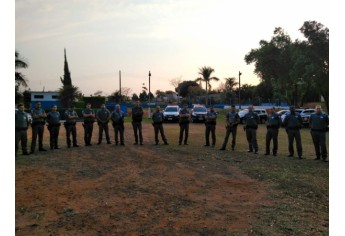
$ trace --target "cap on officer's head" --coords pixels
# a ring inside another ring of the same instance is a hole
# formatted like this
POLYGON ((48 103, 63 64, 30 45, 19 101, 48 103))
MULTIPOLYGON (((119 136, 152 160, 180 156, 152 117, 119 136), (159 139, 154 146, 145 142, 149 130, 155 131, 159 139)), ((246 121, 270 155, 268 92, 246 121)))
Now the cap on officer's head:
POLYGON ((235 108, 235 105, 233 104, 230 106, 233 108, 235 108))
POLYGON ((295 110, 295 106, 290 106, 290 110, 293 111, 295 110))

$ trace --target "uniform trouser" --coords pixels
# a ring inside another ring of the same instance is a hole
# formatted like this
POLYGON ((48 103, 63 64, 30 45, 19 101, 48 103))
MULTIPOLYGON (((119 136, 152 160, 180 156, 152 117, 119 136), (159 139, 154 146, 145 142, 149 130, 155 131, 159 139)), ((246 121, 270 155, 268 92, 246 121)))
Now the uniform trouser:
POLYGON ((72 133, 73 145, 77 145, 77 139, 76 137, 77 135, 75 123, 74 125, 67 125, 66 123, 65 127, 66 131, 66 135, 67 145, 69 148, 71 145, 71 139, 70 137, 72 133))
POLYGON ((32 125, 32 138, 31 147, 31 151, 33 151, 35 150, 37 137, 38 136, 39 149, 42 149, 43 147, 43 141, 44 125, 42 124, 34 124, 36 125, 32 125))
POLYGON ((326 159, 327 157, 326 137, 326 132, 322 131, 311 131, 311 134, 315 150, 316 155, 319 159, 321 155, 323 159, 326 159))
POLYGON ((93 123, 85 123, 83 124, 84 130, 84 141, 86 145, 92 144, 91 143, 91 141, 93 129, 93 123))
POLYGON ((278 145, 278 139, 279 129, 277 128, 269 128, 267 129, 266 138, 266 153, 269 154, 270 152, 270 145, 272 138, 273 140, 273 150, 272 148, 273 154, 275 154, 277 153, 278 145))
POLYGON ((253 151, 254 148, 255 152, 259 151, 258 150, 258 145, 256 135, 256 129, 252 128, 246 128, 246 136, 249 146, 249 150, 252 151, 253 151))
POLYGON ((98 123, 99 129, 99 135, 98 142, 101 143, 103 136, 102 138, 103 134, 103 130, 104 130, 107 142, 110 142, 109 131, 108 123, 98 123))
POLYGON ((228 128, 226 129, 226 133, 224 141, 222 147, 224 149, 226 148, 230 134, 231 132, 232 134, 232 144, 231 146, 233 150, 234 148, 236 143, 237 127, 236 125, 236 127, 228 128))
POLYGON ((55 147, 56 148, 58 148, 58 141, 59 131, 60 127, 58 126, 53 126, 48 128, 50 133, 50 147, 51 149, 55 147))
POLYGON ((216 137, 215 133, 216 125, 214 124, 206 124, 205 135, 206 145, 207 145, 211 144, 209 142, 209 138, 211 132, 212 138, 212 145, 215 145, 216 141, 216 137))
POLYGON ((166 137, 164 133, 163 125, 161 124, 154 124, 154 131, 155 137, 155 141, 158 145, 159 140, 158 139, 158 133, 160 132, 162 140, 165 142, 163 143, 167 143, 167 141, 166 137))
POLYGON ((189 123, 184 123, 186 124, 180 124, 179 123, 180 127, 179 142, 181 145, 183 137, 183 132, 184 134, 184 143, 187 144, 188 139, 189 127, 189 123))
POLYGON ((142 128, 142 123, 140 122, 132 122, 133 130, 134 131, 135 143, 138 143, 138 131, 139 133, 139 140, 141 144, 143 143, 142 128))
POLYGON ((116 145, 118 142, 118 136, 120 136, 120 143, 123 144, 124 144, 124 126, 122 125, 114 125, 114 129, 115 139, 116 145))
POLYGON ((19 146, 19 142, 21 142, 21 145, 23 153, 27 152, 27 130, 16 130, 15 133, 15 155, 17 155, 17 151, 19 146))
POLYGON ((296 145, 298 156, 301 157, 302 155, 302 147, 300 131, 299 129, 289 129, 288 132, 288 144, 289 154, 293 156, 294 154, 294 148, 293 144, 295 138, 296 141, 296 145))

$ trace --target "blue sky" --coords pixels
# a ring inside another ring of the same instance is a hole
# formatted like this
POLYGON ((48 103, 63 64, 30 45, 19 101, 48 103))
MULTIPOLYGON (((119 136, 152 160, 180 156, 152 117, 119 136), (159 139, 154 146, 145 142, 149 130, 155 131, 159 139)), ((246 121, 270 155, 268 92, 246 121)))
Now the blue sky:
POLYGON ((63 53, 66 48, 73 84, 79 87, 86 96, 100 90, 107 95, 119 89, 119 69, 122 74, 122 86, 131 88, 132 92, 139 93, 143 82, 148 86, 148 71, 151 70, 151 92, 174 89, 169 83, 170 79, 193 80, 198 77, 198 67, 209 66, 215 69, 214 75, 221 79, 220 82, 211 84, 215 89, 227 77, 238 77, 238 71, 242 72, 241 83, 257 84, 260 80, 253 74, 254 66, 244 63, 244 56, 253 48, 258 48, 260 39, 270 40, 275 27, 281 27, 294 39, 303 39, 303 35, 298 30, 306 20, 315 20, 328 27, 329 21, 328 5, 315 4, 315 1, 302 1, 279 4, 275 1, 251 1, 189 0, 161 1, 151 0, 113 1, 97 0, 87 1, 65 0, 57 1, 35 0, 17 0, 15 6, 15 48, 29 63, 29 68, 22 71, 28 78, 31 90, 55 90, 62 86, 59 77, 63 75, 63 53))

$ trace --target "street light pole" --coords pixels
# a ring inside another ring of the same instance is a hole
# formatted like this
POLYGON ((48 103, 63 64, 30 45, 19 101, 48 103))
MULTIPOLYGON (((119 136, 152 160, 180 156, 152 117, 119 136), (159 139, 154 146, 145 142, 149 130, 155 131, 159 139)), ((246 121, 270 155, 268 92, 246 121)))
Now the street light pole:
POLYGON ((121 87, 121 70, 119 70, 119 88, 120 100, 120 104, 122 102, 122 98, 121 87))
POLYGON ((240 78, 242 74, 239 70, 239 109, 241 109, 241 96, 240 96, 241 82, 240 78))
POLYGON ((148 115, 149 119, 151 116, 150 101, 150 80, 151 74, 149 70, 149 95, 148 93, 149 98, 149 102, 148 106, 149 104, 148 111, 148 115))

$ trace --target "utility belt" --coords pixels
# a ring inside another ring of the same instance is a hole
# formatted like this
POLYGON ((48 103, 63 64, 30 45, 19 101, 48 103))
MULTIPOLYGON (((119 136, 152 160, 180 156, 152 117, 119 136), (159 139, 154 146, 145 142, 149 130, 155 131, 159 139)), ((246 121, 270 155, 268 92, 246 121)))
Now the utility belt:
POLYGON ((287 127, 288 130, 300 130, 302 128, 298 127, 287 127))
POLYGON ((207 121, 206 120, 205 125, 216 125, 216 121, 207 121))
POLYGON ((64 125, 66 127, 71 126, 75 126, 76 124, 76 122, 65 122, 64 125))
POLYGON ((43 125, 45 124, 45 121, 34 121, 32 124, 32 126, 43 125))
POLYGON ((257 125, 255 126, 250 126, 246 125, 246 129, 255 129, 255 130, 259 127, 257 125))
POLYGON ((16 127, 15 130, 18 131, 24 131, 28 129, 28 127, 16 127))
POLYGON ((326 127, 325 129, 311 129, 311 131, 322 132, 324 132, 328 131, 326 127))
POLYGON ((268 124, 267 129, 279 129, 279 126, 273 125, 269 125, 268 124))

